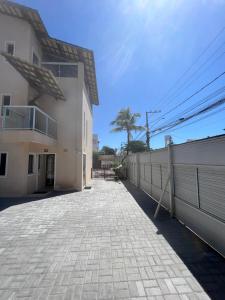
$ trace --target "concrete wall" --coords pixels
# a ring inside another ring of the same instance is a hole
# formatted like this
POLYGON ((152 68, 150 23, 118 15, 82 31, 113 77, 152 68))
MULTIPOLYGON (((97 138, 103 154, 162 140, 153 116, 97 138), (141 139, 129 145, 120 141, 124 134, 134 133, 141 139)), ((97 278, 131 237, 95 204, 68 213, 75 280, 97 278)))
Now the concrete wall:
MULTIPOLYGON (((11 41, 15 42, 15 56, 20 57, 25 60, 29 60, 30 54, 30 36, 31 26, 26 22, 20 19, 11 17, 4 15, 0 14, 0 50, 5 51, 5 41, 11 41)), ((4 57, 0 55, 0 105, 2 105, 2 94, 11 94, 11 105, 27 105, 28 95, 28 84, 17 71, 6 61, 4 57)))
POLYGON ((82 164, 82 157, 83 153, 87 152, 87 174, 91 174, 91 153, 90 136, 92 136, 92 116, 91 111, 87 103, 88 98, 84 96, 84 74, 83 63, 78 63, 78 78, 56 78, 65 95, 66 101, 58 100, 58 101, 48 96, 43 97, 38 100, 38 106, 52 117, 57 120, 57 145, 51 151, 57 154, 56 165, 56 189, 64 189, 75 188, 81 191, 83 187, 82 164), (84 125, 83 115, 84 110, 86 114, 88 123, 87 137, 87 144, 84 134, 84 125))
MULTIPOLYGON (((86 179, 86 185, 90 184, 91 177, 92 157, 92 109, 84 84, 83 63, 78 64, 78 78, 63 78, 57 79, 65 94, 66 101, 56 100, 48 96, 44 96, 38 100, 38 106, 44 111, 57 120, 57 142, 44 135, 35 132, 25 131, 27 132, 19 131, 2 132, 0 136, 0 152, 3 148, 1 144, 8 143, 8 149, 15 148, 24 141, 27 148, 25 155, 27 160, 29 152, 35 154, 54 153, 56 156, 55 189, 61 190, 70 189, 82 190, 84 185, 83 178, 83 154, 85 153, 87 158, 86 169, 87 178, 86 179), (85 113, 85 123, 84 120, 84 111, 85 113)), ((20 176, 17 172, 17 183, 11 187, 10 191, 8 191, 8 195, 22 195, 33 192, 38 188, 37 181, 38 171, 35 167, 35 174, 31 175, 27 175, 27 170, 28 162, 26 161, 23 166, 25 177, 25 184, 21 188, 20 193, 13 187, 20 185, 20 176)), ((4 178, 4 182, 7 182, 10 186, 11 178, 9 175, 8 179, 4 178)), ((0 195, 7 195, 6 191, 0 190, 0 195)), ((14 159, 12 152, 8 157, 9 160, 14 159)), ((0 182, 3 180, 0 177, 0 182)), ((17 155, 18 161, 20 159, 17 155)))
MULTIPOLYGON (((21 19, 1 14, 0 15, 0 51, 5 51, 5 45, 6 41, 10 41, 15 43, 15 51, 14 55, 22 59, 32 63, 33 51, 38 55, 41 61, 42 53, 41 48, 39 43, 36 37, 33 29, 31 25, 27 22, 21 19)), ((4 57, 0 56, 0 106, 2 99, 1 94, 11 94, 11 105, 27 105, 30 99, 29 94, 29 88, 28 84, 18 72, 6 61, 4 57)))
POLYGON ((157 201, 159 200, 166 183, 168 176, 168 170, 172 170, 171 185, 166 188, 165 198, 162 205, 169 210, 171 209, 171 203, 170 199, 172 198, 172 206, 175 210, 175 216, 191 229, 204 240, 223 255, 225 255, 225 235, 221 234, 225 231, 225 159, 224 151, 225 147, 225 136, 202 140, 171 146, 172 161, 169 164, 169 153, 167 148, 162 149, 145 153, 130 155, 127 160, 128 174, 130 181, 150 195, 157 201))
POLYGON ((83 152, 86 156, 86 185, 90 185, 91 181, 92 157, 93 149, 92 137, 93 127, 93 116, 92 105, 89 98, 85 85, 83 85, 83 136, 83 152))
POLYGON ((0 152, 6 152, 8 156, 7 159, 7 171, 6 176, 0 176, 0 192, 1 196, 10 195, 8 196, 18 195, 22 195, 26 194, 27 190, 27 180, 28 174, 27 176, 28 156, 28 145, 21 143, 16 145, 16 147, 12 147, 12 144, 1 143, 0 148, 0 152))

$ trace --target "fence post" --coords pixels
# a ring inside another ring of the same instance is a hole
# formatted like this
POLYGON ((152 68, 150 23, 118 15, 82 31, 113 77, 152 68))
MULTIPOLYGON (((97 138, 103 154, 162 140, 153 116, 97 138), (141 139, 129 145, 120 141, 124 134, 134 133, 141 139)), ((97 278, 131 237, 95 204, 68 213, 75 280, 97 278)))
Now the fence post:
POLYGON ((151 154, 151 150, 150 148, 149 155, 149 164, 150 178, 150 193, 152 196, 152 165, 151 154))
POLYGON ((174 180, 173 163, 173 158, 172 147, 171 143, 168 143, 168 172, 170 175, 169 185, 169 189, 170 207, 170 216, 173 217, 174 215, 175 206, 174 199, 174 180))
POLYGON ((46 118, 46 135, 48 135, 48 130, 49 126, 48 125, 48 120, 49 122, 47 115, 46 118))
POLYGON ((137 179, 136 177, 136 182, 138 189, 140 186, 140 153, 137 153, 136 156, 136 173, 137 179))
POLYGON ((200 208, 200 202, 199 187, 199 171, 197 166, 196 171, 196 182, 197 196, 198 208, 200 208))
POLYGON ((35 127, 35 123, 36 119, 35 121, 36 115, 36 110, 34 106, 33 109, 33 122, 32 126, 34 128, 32 128, 34 131, 35 127))

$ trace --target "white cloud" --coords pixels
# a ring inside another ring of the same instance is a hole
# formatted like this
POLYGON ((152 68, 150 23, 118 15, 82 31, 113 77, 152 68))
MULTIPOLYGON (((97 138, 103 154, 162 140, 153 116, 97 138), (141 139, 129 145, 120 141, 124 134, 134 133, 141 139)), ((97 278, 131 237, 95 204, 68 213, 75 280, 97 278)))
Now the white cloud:
POLYGON ((132 62, 134 54, 138 45, 133 42, 134 41, 134 37, 132 33, 125 33, 126 31, 122 34, 122 37, 126 36, 125 37, 124 39, 114 42, 110 45, 107 47, 106 45, 105 53, 106 53, 98 62, 104 68, 108 75, 108 81, 110 81, 111 85, 113 85, 126 73, 132 62))

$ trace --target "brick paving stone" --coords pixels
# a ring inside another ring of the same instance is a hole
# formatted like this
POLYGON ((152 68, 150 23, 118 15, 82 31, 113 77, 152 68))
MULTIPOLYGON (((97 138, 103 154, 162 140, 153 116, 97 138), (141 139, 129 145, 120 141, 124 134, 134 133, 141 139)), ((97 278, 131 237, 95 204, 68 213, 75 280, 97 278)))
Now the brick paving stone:
MULTIPOLYGON (((133 194, 121 183, 99 180, 94 180, 92 189, 83 192, 71 193, 62 195, 56 194, 49 198, 23 203, 7 208, 0 213, 0 299, 61 299, 65 300, 74 299, 92 300, 117 299, 163 300, 190 299, 210 299, 204 290, 215 294, 219 300, 223 292, 221 288, 225 281, 224 273, 216 271, 221 264, 215 253, 197 265, 189 259, 189 265, 193 266, 192 271, 188 267, 187 261, 176 250, 167 239, 166 233, 159 233, 158 225, 148 218, 138 204, 141 196, 135 201, 133 194), (202 278, 198 282, 198 277, 192 274, 193 269, 202 278)), ((179 229, 181 225, 177 223, 173 228, 174 236, 179 240, 179 229)), ((191 239, 190 235, 186 234, 186 239, 191 239)))

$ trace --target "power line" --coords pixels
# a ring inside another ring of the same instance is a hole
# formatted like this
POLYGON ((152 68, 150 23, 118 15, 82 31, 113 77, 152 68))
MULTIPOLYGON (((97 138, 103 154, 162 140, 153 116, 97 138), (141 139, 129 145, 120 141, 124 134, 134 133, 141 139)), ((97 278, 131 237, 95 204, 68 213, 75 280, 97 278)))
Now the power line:
MULTIPOLYGON (((181 95, 189 86, 190 88, 191 84, 202 76, 203 73, 204 75, 206 71, 217 61, 225 54, 225 52, 223 52, 218 56, 216 57, 208 67, 204 68, 202 72, 196 77, 197 73, 202 69, 202 67, 208 63, 212 57, 212 55, 208 60, 199 66, 198 70, 188 77, 188 79, 179 87, 177 91, 175 91, 172 95, 168 97, 166 102, 164 102, 164 105, 169 102, 173 102, 173 98, 172 100, 173 96, 175 100, 179 95, 181 95)), ((225 41, 222 45, 223 46, 225 45, 225 41)), ((214 52, 217 52, 218 48, 217 50, 214 52)))
POLYGON ((138 140, 136 139, 143 133, 141 132, 140 132, 135 136, 134 140, 138 140))
POLYGON ((198 90, 195 92, 190 96, 186 98, 182 101, 173 107, 171 109, 161 116, 161 118, 164 117, 174 110, 178 108, 178 107, 182 105, 192 98, 197 95, 208 87, 220 78, 225 74, 225 71, 224 71, 212 80, 203 86, 198 90))
POLYGON ((225 102, 225 98, 223 98, 221 99, 216 101, 209 105, 194 113, 193 114, 181 119, 179 119, 176 121, 165 126, 154 130, 152 137, 162 133, 171 129, 181 124, 182 123, 186 122, 195 117, 202 114, 207 113, 207 112, 216 108, 219 106, 223 105, 225 102), (161 131, 159 132, 157 133, 157 131, 161 131), (155 132, 156 132, 155 135, 154 132, 155 132))
MULTIPOLYGON (((206 115, 206 116, 201 117, 196 120, 195 120, 190 123, 186 124, 182 126, 180 126, 184 121, 179 124, 176 125, 176 128, 178 125, 178 128, 173 129, 175 126, 165 129, 162 131, 151 136, 151 138, 155 138, 154 137, 162 134, 167 131, 172 132, 173 132, 180 129, 191 125, 203 120, 212 116, 225 110, 225 107, 222 108, 217 110, 211 113, 206 115)), ((214 123, 209 124, 211 125, 214 123)), ((144 134, 143 137, 145 136, 144 134)))
MULTIPOLYGON (((193 105, 189 107, 177 114, 166 123, 171 122, 180 116, 184 116, 185 114, 190 112, 194 110, 196 108, 209 101, 215 97, 216 96, 218 96, 224 92, 225 92, 225 86, 224 86, 219 89, 216 90, 212 93, 206 97, 205 97, 193 105)), ((164 123, 160 126, 164 126, 165 123, 164 123)), ((154 127, 153 128, 154 130, 154 127)))
POLYGON ((223 32, 225 29, 225 25, 216 35, 209 43, 206 47, 194 61, 184 72, 176 81, 172 86, 165 94, 164 96, 160 98, 158 104, 157 102, 157 107, 163 100, 163 99, 169 95, 171 90, 173 90, 181 80, 193 67, 200 59, 208 50, 214 43, 223 32))
MULTIPOLYGON (((170 93, 170 91, 174 89, 181 80, 193 67, 207 51, 215 42, 225 29, 225 25, 210 42, 207 46, 200 54, 197 58, 191 65, 178 79, 175 83, 166 94, 166 95, 170 93)), ((168 111, 157 120, 153 123, 155 125, 173 110, 177 108, 193 97, 195 96, 206 88, 217 80, 222 76, 223 76, 225 72, 224 72, 218 76, 213 80, 204 86, 199 90, 168 111)), ((204 63, 201 64, 197 71, 196 71, 191 75, 187 78, 190 79, 201 70, 203 66, 209 62, 220 49, 224 46, 225 42, 223 42, 204 63)), ((214 61, 203 71, 205 71, 210 68, 212 64, 214 64, 217 60, 221 58, 222 55, 224 55, 224 52, 214 59, 214 61)), ((183 86, 183 89, 189 87, 193 81, 193 79, 189 84, 187 87, 187 81, 177 90, 180 90, 183 86)), ((144 137, 144 134, 141 135, 141 131, 135 138, 136 140, 138 136, 138 138, 141 139, 144 137)), ((192 110, 197 107, 206 102, 204 101, 195 106, 192 106, 191 109, 192 110)), ((185 113, 187 113, 190 109, 191 108, 187 109, 186 109, 185 113)), ((160 99, 160 103, 164 98, 165 96, 160 99)), ((198 78, 202 75, 200 74, 198 78)))
MULTIPOLYGON (((179 127, 171 130, 171 131, 168 132, 173 132, 175 131, 183 128, 194 124, 205 119, 209 118, 209 117, 221 112, 225 110, 225 106, 224 108, 218 110, 200 118, 191 122, 191 123, 186 124, 180 127, 178 124, 179 127)), ((153 136, 150 138, 154 138, 157 135, 159 135, 157 134, 153 136)), ((164 133, 162 132, 160 133, 159 134, 160 134, 164 133)), ((170 130, 168 129, 169 130, 164 130, 166 131, 170 130)), ((214 124, 213 123, 211 124, 210 125, 214 124)), ((215 121, 214 123, 215 124, 215 121)))

